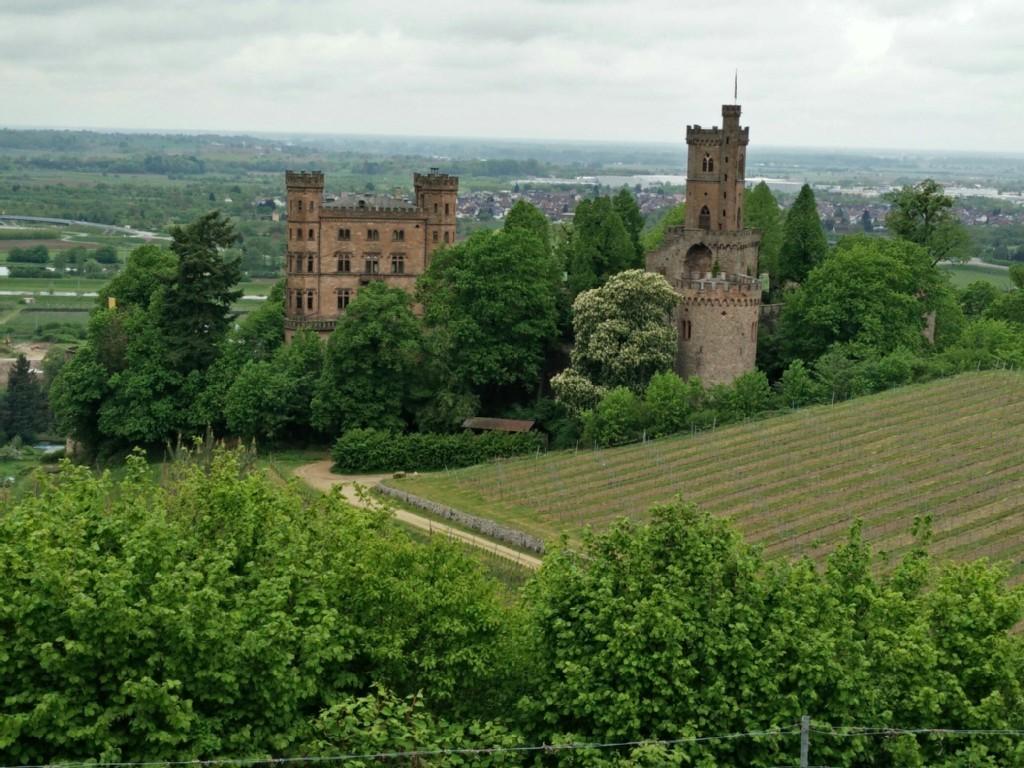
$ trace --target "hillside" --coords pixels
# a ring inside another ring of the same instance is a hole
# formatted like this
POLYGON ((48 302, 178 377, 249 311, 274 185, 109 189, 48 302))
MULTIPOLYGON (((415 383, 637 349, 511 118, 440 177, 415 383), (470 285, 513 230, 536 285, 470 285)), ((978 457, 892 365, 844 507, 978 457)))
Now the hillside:
POLYGON ((933 522, 932 552, 954 560, 984 556, 1008 562, 1014 584, 1024 579, 1024 375, 1007 372, 985 372, 960 376, 828 406, 804 409, 787 415, 692 436, 687 435, 615 449, 558 453, 388 481, 392 485, 469 512, 501 521, 550 540, 562 533, 576 534, 583 525, 603 526, 622 515, 642 519, 651 505, 679 495, 715 515, 731 519, 749 540, 761 544, 770 555, 825 557, 858 517, 864 521, 865 536, 879 552, 899 553, 910 544, 914 516, 930 515, 933 522))

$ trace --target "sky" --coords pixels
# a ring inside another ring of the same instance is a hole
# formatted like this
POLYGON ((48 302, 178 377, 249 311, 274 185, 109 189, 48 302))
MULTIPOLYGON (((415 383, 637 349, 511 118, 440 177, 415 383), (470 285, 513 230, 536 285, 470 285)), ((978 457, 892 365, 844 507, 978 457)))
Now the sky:
POLYGON ((713 4, 678 0, 221 0, 0 0, 0 125, 197 131, 362 134, 627 141, 682 141, 686 124, 718 125, 722 103, 732 103, 735 70, 739 70, 739 99, 752 142, 772 146, 1024 152, 1024 3, 1019 0, 723 0, 713 4))

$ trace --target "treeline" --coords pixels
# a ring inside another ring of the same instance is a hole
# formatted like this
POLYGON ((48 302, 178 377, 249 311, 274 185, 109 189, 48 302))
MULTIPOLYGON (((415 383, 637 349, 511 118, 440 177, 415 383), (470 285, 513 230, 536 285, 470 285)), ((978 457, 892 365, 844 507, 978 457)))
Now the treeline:
POLYGON ((116 249, 112 246, 104 246, 91 250, 81 246, 65 249, 56 249, 52 255, 46 245, 41 244, 33 246, 12 248, 7 254, 7 259, 10 277, 29 278, 35 277, 62 278, 69 270, 84 277, 99 278, 116 268, 119 263, 116 249))
POLYGON ((879 564, 855 527, 820 570, 808 561, 768 560, 726 525, 679 503, 655 508, 648 526, 622 521, 603 534, 587 534, 579 548, 556 545, 521 593, 509 594, 464 550, 442 538, 416 543, 383 513, 352 509, 340 495, 308 496, 250 469, 249 454, 211 452, 205 447, 173 464, 159 485, 140 457, 130 457, 122 479, 70 466, 36 480, 35 492, 3 507, 0 516, 0 686, 5 696, 0 761, 12 765, 335 758, 339 755, 377 755, 421 766, 590 766, 598 768, 739 765, 760 768, 797 763, 800 716, 813 717, 812 764, 869 768, 881 765, 994 768, 1019 764, 1024 710, 1024 639, 1010 630, 1024 617, 1023 593, 1003 587, 1005 572, 983 562, 937 565, 924 554, 931 521, 916 520, 907 553, 879 564))

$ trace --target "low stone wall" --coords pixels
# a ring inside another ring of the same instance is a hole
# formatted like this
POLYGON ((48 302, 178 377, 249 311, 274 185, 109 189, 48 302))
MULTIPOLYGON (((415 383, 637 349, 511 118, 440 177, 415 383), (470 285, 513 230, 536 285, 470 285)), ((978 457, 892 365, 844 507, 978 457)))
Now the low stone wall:
POLYGON ((374 488, 386 495, 463 526, 502 543, 542 555, 545 549, 543 541, 536 537, 485 518, 478 517, 386 485, 382 482, 374 488))

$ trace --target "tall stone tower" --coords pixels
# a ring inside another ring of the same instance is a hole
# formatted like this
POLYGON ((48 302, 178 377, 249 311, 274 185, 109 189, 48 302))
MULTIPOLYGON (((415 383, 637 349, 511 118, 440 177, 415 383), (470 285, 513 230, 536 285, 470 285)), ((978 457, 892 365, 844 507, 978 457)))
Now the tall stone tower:
POLYGON ((414 174, 414 187, 417 207, 427 215, 426 232, 426 267, 429 267, 433 252, 443 245, 455 242, 458 177, 440 173, 437 168, 431 168, 428 174, 414 174))
POLYGON ((698 376, 707 384, 729 383, 738 376, 755 368, 758 321, 762 288, 757 278, 760 232, 743 228, 742 214, 749 129, 740 126, 740 105, 722 106, 723 127, 687 126, 688 159, 685 224, 668 230, 662 248, 648 254, 646 264, 648 271, 661 273, 681 296, 675 315, 679 339, 675 370, 682 377, 698 376))

